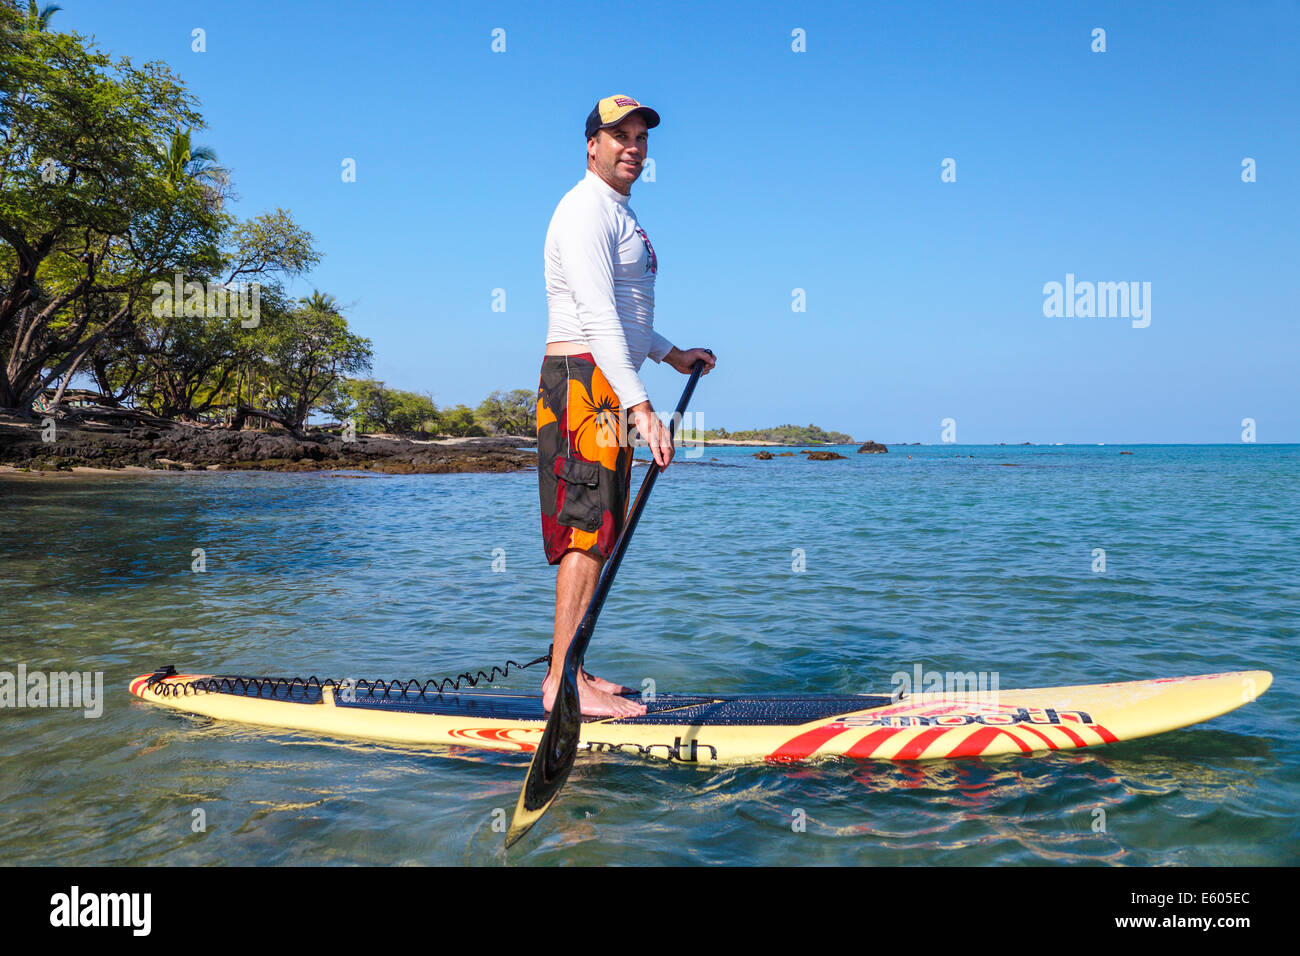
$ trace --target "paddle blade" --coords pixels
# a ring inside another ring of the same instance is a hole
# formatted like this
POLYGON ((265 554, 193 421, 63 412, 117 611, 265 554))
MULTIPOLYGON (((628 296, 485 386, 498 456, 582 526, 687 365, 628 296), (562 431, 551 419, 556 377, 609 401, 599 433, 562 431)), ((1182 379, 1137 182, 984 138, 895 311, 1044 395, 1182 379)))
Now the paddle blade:
POLYGON ((573 765, 579 742, 581 724, 580 705, 575 676, 566 668, 542 738, 537 747, 515 809, 506 838, 506 847, 510 846, 523 836, 545 813, 561 790, 573 765))

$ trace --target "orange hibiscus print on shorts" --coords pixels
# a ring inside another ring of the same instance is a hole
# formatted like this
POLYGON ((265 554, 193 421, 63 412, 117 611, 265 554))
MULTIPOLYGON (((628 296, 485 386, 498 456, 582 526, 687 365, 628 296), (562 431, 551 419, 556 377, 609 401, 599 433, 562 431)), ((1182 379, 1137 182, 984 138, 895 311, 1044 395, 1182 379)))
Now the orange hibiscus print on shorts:
POLYGON ((539 432, 545 425, 553 423, 557 420, 555 415, 545 403, 543 395, 540 389, 536 405, 536 425, 539 432))
POLYGON ((620 445, 619 441, 620 409, 618 398, 602 375, 592 375, 592 393, 576 378, 570 382, 569 424, 579 455, 586 460, 600 462, 602 466, 612 471, 616 469, 620 445))

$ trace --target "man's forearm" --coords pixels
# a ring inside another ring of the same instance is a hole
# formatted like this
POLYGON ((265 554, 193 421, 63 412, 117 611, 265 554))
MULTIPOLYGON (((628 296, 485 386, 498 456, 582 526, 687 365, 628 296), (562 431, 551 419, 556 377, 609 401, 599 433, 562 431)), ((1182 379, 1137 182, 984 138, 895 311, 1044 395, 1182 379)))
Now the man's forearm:
POLYGON ((669 353, 675 350, 673 344, 660 333, 652 329, 652 335, 651 344, 647 354, 653 360, 657 363, 665 361, 669 353))

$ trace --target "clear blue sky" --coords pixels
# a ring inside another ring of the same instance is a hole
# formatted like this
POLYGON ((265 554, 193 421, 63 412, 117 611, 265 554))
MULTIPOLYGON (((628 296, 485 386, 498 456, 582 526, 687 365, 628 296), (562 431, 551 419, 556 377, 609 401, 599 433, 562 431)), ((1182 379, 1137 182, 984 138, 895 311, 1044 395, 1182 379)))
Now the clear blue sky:
MULTIPOLYGON (((952 3, 948 4, 498 3, 122 0, 65 0, 51 27, 91 35, 111 54, 167 61, 200 99, 209 127, 197 135, 233 173, 241 217, 284 206, 314 235, 325 261, 293 291, 323 289, 345 304, 352 328, 374 341, 375 375, 395 387, 432 392, 438 404, 476 403, 495 388, 534 388, 545 336, 542 242, 552 209, 584 172, 583 120, 598 97, 621 91, 656 107, 664 121, 650 136, 657 181, 636 184, 631 201, 660 258, 655 326, 680 347, 712 346, 721 363, 695 394, 705 428, 815 423, 865 440, 938 442, 942 418, 956 419, 958 442, 1238 442, 1243 418, 1255 418, 1260 442, 1300 441, 1300 308, 1298 4, 1294 3, 952 3), (1151 282, 1151 325, 1138 330, 1125 318, 1045 318, 1043 284, 1076 280, 1151 282), (357 183, 340 181, 344 157, 357 160, 357 183), (1258 182, 1241 182, 1243 158, 1256 160, 1258 182), (206 53, 190 51, 193 28, 206 30, 206 53), (807 312, 791 312, 793 289, 806 289, 807 312), (941 183, 941 162, 955 159, 957 182, 941 183), (507 312, 490 310, 494 288, 506 289, 507 312), (1091 52, 1093 29, 1106 30, 1106 53, 1091 52), (791 51, 794 29, 806 30, 807 53, 791 51), (492 53, 492 32, 506 30, 506 53, 492 53)), ((683 378, 648 361, 642 373, 657 407, 672 409, 683 378)))

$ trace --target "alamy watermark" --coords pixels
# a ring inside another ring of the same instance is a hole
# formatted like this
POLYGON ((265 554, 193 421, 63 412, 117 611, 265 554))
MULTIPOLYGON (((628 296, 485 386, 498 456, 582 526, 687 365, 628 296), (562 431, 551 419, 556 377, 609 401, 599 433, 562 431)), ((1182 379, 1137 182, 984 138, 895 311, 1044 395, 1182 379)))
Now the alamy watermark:
POLYGON ((134 936, 148 936, 151 931, 151 913, 152 895, 147 892, 98 893, 82 892, 79 886, 73 885, 68 893, 57 893, 50 897, 51 910, 49 920, 51 926, 65 928, 88 927, 119 927, 130 928, 134 936))
POLYGON ((173 283, 155 282, 151 288, 154 298, 151 307, 153 317, 240 318, 242 328, 257 328, 260 324, 260 283, 242 283, 234 287, 215 282, 184 281, 182 272, 175 272, 173 283))
POLYGON ((918 694, 939 695, 942 701, 969 701, 974 696, 980 703, 997 704, 1000 684, 999 672, 962 672, 925 670, 918 662, 910 671, 898 671, 891 675, 891 687, 901 690, 903 698, 918 694))
POLYGON ((103 712, 103 672, 60 672, 28 671, 25 664, 18 664, 14 672, 0 670, 0 709, 13 708, 81 708, 85 718, 99 718, 103 712))
MULTIPOLYGON (((704 454, 705 440, 704 413, 687 411, 683 413, 674 412, 670 415, 663 412, 654 413, 664 425, 672 429, 675 447, 686 449, 682 457, 689 459, 701 458, 704 454)), ((621 436, 627 436, 627 442, 635 446, 643 446, 647 444, 635 426, 628 429, 626 411, 620 407, 616 413, 614 409, 601 410, 596 413, 596 445, 601 448, 622 447, 625 443, 621 436)))
POLYGON ((1042 289, 1044 295, 1043 316, 1051 318, 1067 317, 1072 318, 1132 318, 1132 328, 1147 328, 1151 320, 1151 282, 1104 282, 1076 281, 1074 273, 1067 273, 1064 284, 1054 281, 1046 282, 1042 289))

